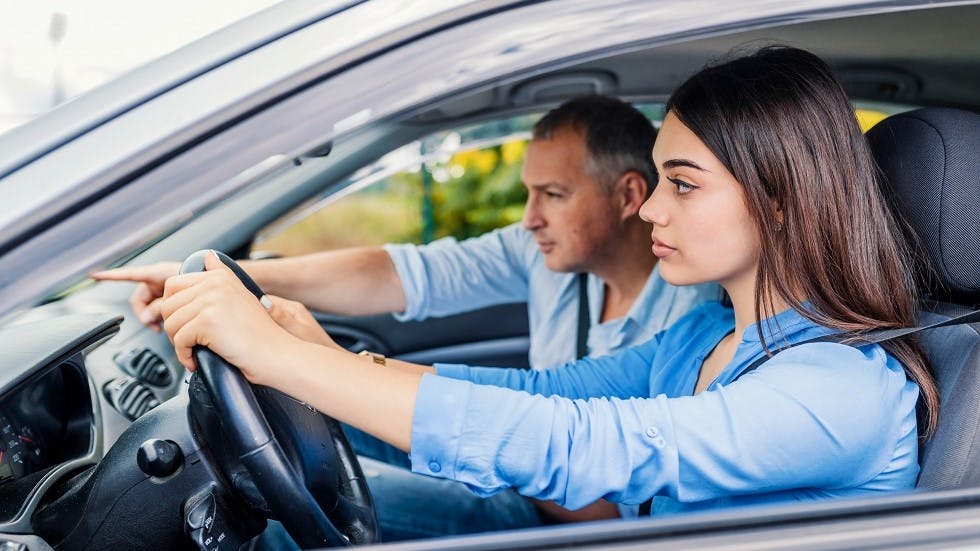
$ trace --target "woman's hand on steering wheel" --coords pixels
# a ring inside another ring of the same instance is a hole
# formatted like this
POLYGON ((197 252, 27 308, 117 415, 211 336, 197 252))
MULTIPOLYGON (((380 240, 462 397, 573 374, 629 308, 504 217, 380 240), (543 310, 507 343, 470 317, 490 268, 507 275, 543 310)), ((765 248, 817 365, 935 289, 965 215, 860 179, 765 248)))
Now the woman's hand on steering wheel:
POLYGON ((245 287, 235 274, 212 252, 206 255, 205 264, 207 271, 180 275, 168 279, 165 286, 161 308, 166 333, 174 345, 177 356, 182 365, 192 371, 197 369, 191 352, 196 345, 204 346, 237 367, 252 384, 265 384, 274 378, 268 371, 277 364, 276 359, 282 357, 281 352, 299 344, 297 338, 277 324, 259 301, 245 287))
POLYGON ((307 308, 302 303, 267 294, 263 297, 268 300, 266 306, 270 316, 283 328, 294 336, 304 341, 343 351, 347 351, 336 343, 322 328, 307 308))
MULTIPOLYGON (((255 508, 268 509, 270 517, 280 519, 298 544, 304 548, 369 543, 380 541, 371 495, 356 457, 339 423, 301 402, 268 387, 274 382, 281 387, 288 374, 300 374, 299 389, 305 376, 317 370, 296 369, 295 357, 305 350, 315 356, 334 354, 305 342, 280 327, 265 309, 271 301, 235 261, 212 251, 199 251, 189 256, 181 267, 182 274, 166 282, 161 312, 164 317, 164 327, 185 367, 199 370, 190 381, 190 414, 206 439, 227 452, 210 457, 229 479, 243 467, 261 498, 235 485, 239 494, 255 508)), ((318 363, 322 357, 306 361, 318 363)))

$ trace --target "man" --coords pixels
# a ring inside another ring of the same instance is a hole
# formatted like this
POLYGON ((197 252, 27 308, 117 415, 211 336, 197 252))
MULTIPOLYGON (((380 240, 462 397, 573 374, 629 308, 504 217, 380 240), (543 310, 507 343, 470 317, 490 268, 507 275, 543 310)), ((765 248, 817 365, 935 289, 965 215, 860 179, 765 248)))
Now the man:
MULTIPOLYGON (((655 132, 646 117, 624 102, 602 96, 588 96, 570 100, 544 116, 535 126, 521 175, 529 194, 522 223, 461 242, 446 238, 424 246, 402 245, 334 251, 293 258, 242 262, 242 266, 267 293, 298 301, 312 309, 346 315, 364 315, 394 311, 401 320, 453 314, 495 304, 524 301, 528 303, 531 366, 538 370, 560 365, 581 355, 600 356, 646 341, 699 302, 719 297, 717 287, 676 288, 664 282, 655 268, 656 258, 651 252, 651 228, 636 215, 657 181, 651 155, 655 132), (584 351, 578 342, 581 291, 579 274, 584 274, 589 316, 584 351)), ((130 300, 141 322, 159 328, 159 300, 165 280, 178 272, 176 262, 120 269, 94 274, 96 278, 140 281, 130 300)), ((616 517, 621 513, 611 504, 602 502, 573 513, 550 503, 537 504, 551 516, 562 521, 616 517)), ((368 451, 365 435, 351 434, 359 453, 405 465, 403 453, 400 460, 368 451)), ((511 509, 518 496, 495 496, 500 510, 511 509)), ((501 525, 482 524, 485 529, 520 525, 520 521, 503 520, 501 525)), ((382 499, 394 503, 398 494, 386 485, 382 499)), ((404 537, 427 535, 405 525, 404 537)), ((384 503, 378 512, 385 526, 384 503)), ((380 477, 401 478, 386 471, 380 477)))

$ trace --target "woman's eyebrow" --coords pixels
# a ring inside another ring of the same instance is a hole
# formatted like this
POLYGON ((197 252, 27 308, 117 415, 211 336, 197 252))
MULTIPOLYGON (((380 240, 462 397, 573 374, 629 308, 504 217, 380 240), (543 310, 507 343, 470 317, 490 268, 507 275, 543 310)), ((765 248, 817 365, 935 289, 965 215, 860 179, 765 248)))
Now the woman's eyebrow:
POLYGON ((687 167, 701 171, 706 172, 711 172, 699 166, 695 162, 685 159, 672 159, 665 161, 662 165, 664 169, 676 168, 681 167, 687 167))

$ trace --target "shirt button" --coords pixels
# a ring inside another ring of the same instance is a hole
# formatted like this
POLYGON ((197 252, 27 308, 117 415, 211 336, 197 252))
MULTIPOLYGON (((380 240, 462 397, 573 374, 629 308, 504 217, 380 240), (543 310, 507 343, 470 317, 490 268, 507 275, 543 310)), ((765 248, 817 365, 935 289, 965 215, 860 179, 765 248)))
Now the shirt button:
POLYGON ((666 442, 664 438, 662 437, 658 437, 654 440, 654 444, 658 447, 662 448, 666 446, 666 442))
POLYGON ((653 438, 658 437, 659 433, 655 427, 648 427, 645 432, 648 437, 653 438))
POLYGON ((434 473, 437 473, 441 471, 441 466, 438 462, 434 461, 431 461, 428 465, 430 471, 434 473))

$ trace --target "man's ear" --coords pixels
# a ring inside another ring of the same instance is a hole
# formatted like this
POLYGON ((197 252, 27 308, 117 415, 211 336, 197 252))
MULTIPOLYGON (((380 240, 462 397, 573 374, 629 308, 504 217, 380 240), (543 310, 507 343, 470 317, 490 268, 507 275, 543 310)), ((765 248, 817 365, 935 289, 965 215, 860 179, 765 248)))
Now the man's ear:
POLYGON ((640 208, 646 200, 648 187, 646 181, 639 172, 633 171, 629 171, 621 176, 616 186, 616 191, 621 208, 621 219, 624 220, 636 216, 640 208))

